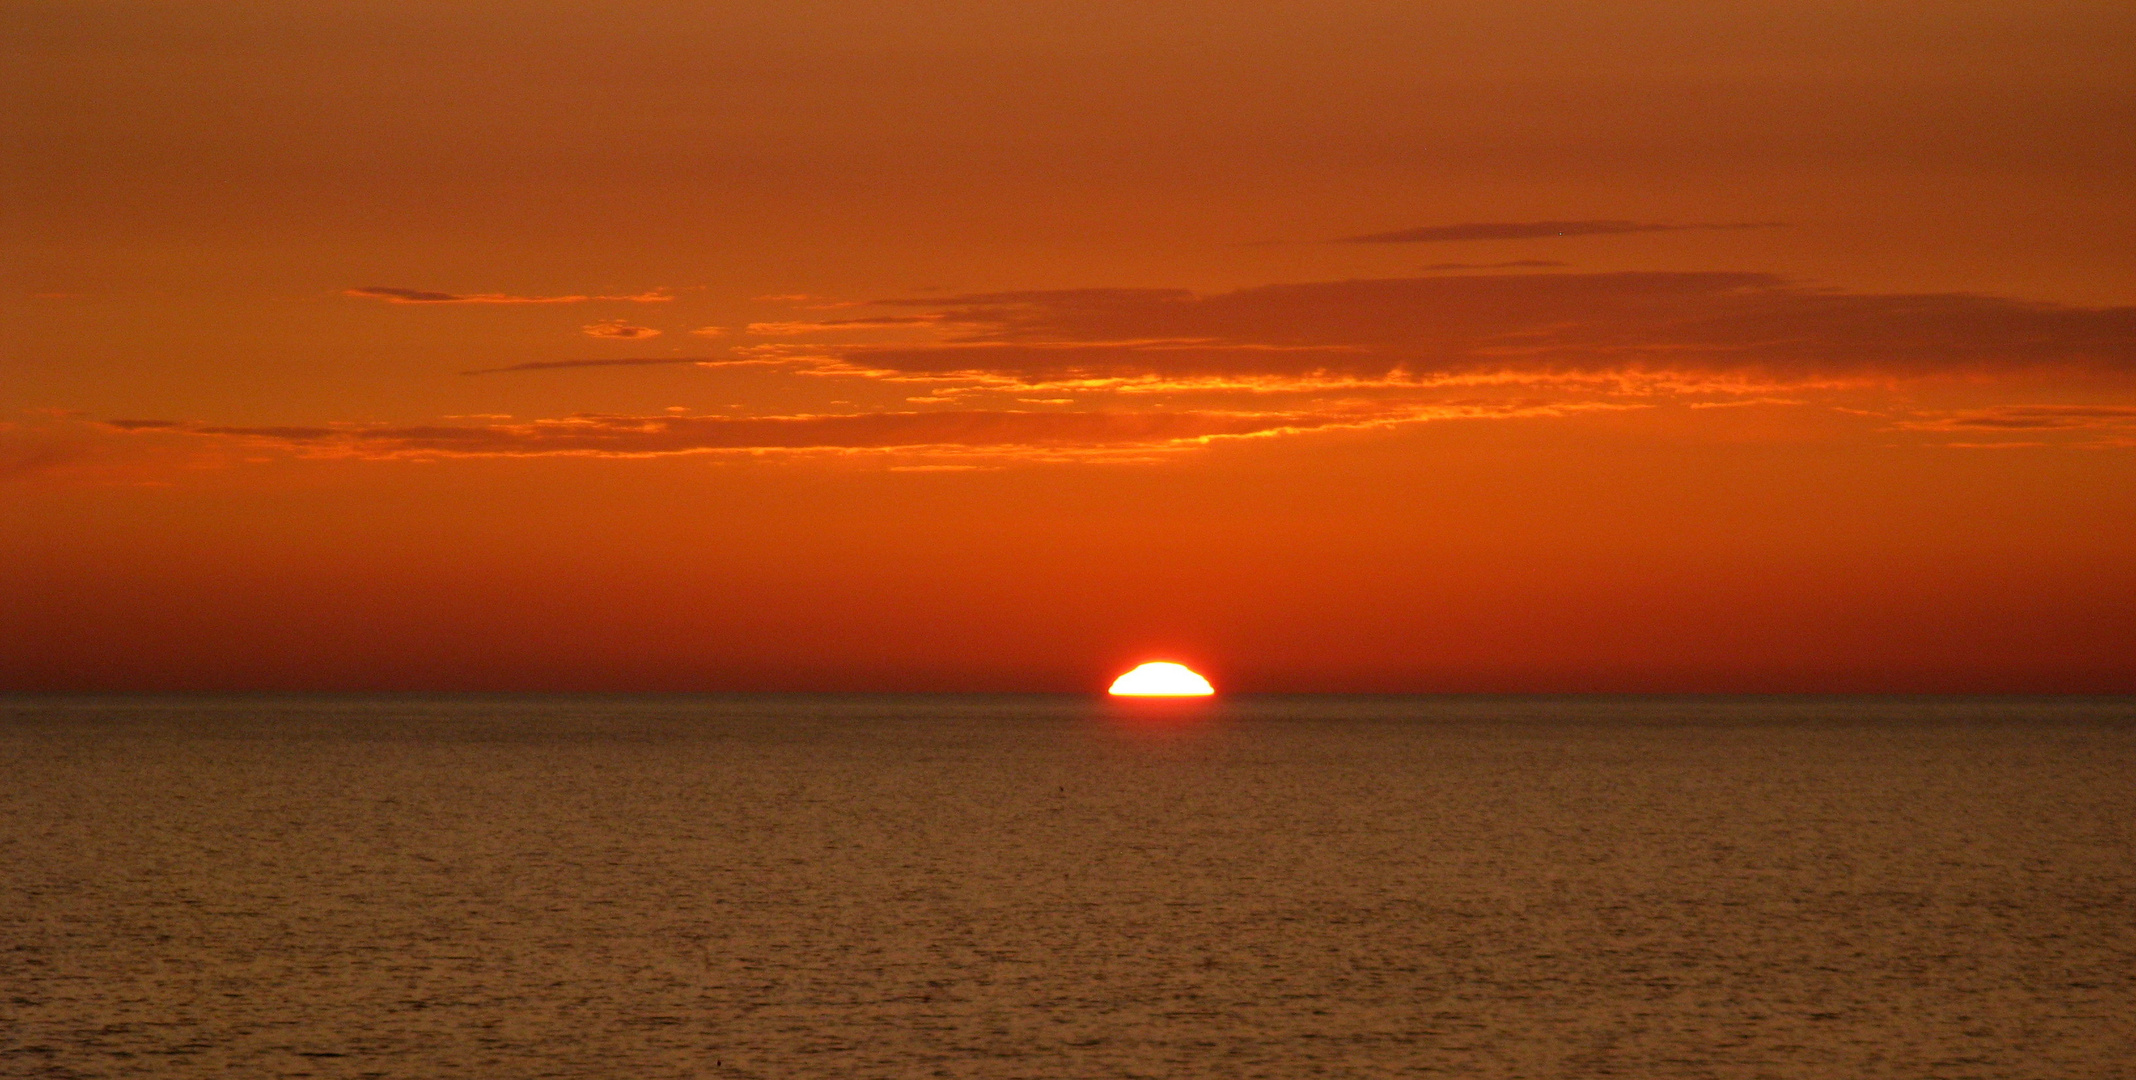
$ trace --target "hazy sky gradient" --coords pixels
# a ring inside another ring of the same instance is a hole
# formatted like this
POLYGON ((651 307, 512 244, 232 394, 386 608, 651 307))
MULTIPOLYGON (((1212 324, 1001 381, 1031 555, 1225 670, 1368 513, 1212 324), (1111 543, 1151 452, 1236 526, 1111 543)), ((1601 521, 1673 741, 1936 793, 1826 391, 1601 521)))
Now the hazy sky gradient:
POLYGON ((2136 47, 2128 4, 1254 3, 248 3, 0 3, 0 221, 0 688, 1092 689, 1158 651, 1205 666, 1225 688, 1319 690, 2136 690, 2136 47))

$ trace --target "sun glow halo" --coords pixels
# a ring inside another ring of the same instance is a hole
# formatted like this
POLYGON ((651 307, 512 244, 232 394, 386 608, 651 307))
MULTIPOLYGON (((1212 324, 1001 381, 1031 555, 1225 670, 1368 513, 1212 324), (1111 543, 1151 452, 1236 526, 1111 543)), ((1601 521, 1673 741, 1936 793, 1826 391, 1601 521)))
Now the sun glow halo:
POLYGON ((1205 678, 1182 665, 1170 662, 1151 662, 1142 664, 1117 678, 1110 687, 1109 693, 1116 696, 1157 697, 1189 697, 1208 696, 1214 693, 1213 687, 1205 678))

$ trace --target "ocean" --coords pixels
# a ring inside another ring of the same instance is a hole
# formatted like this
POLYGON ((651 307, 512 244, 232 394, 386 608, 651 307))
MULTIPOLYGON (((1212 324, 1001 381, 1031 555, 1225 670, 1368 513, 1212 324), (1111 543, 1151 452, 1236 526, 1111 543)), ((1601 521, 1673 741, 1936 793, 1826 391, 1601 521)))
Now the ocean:
POLYGON ((620 1078, 1189 1077, 2087 1078, 2136 1076, 2136 699, 1241 697, 1188 706, 1130 707, 1081 696, 776 696, 0 698, 0 1077, 620 1078))

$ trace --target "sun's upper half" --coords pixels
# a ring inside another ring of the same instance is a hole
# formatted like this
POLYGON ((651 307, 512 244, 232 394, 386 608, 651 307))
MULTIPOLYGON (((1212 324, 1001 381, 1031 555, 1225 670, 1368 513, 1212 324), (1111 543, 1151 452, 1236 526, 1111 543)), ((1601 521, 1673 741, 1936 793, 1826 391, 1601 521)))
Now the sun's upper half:
POLYGON ((1181 664, 1160 661, 1144 663, 1118 677, 1111 685, 1109 693, 1116 696, 1162 697, 1209 696, 1215 691, 1207 679, 1181 664))

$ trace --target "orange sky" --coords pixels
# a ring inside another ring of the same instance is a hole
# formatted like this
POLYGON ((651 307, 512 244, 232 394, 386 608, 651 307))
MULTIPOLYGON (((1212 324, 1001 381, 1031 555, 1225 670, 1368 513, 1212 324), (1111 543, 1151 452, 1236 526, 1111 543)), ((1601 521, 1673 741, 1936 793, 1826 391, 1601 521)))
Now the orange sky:
POLYGON ((1186 659, 1233 691, 2136 691, 2136 89, 2136 10, 2124 3, 1051 3, 68 3, 1 3, 0 689, 1097 689, 1139 659, 1186 659))

